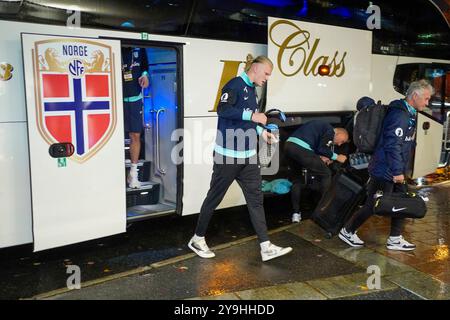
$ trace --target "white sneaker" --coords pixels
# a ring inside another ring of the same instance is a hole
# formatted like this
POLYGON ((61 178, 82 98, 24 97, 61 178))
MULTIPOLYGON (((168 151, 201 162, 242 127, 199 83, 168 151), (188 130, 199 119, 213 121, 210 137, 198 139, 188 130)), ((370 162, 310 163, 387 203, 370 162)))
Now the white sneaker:
POLYGON ((127 181, 128 183, 130 188, 134 188, 138 189, 141 187, 141 183, 138 179, 138 170, 130 170, 129 175, 128 173, 127 181))
POLYGON ((294 213, 292 216, 292 223, 299 223, 301 220, 301 213, 294 213))
POLYGON ((344 228, 342 228, 339 233, 339 238, 343 241, 349 245, 353 247, 360 247, 364 245, 364 242, 357 236, 356 232, 354 233, 350 233, 344 228))
POLYGON ((193 239, 192 237, 188 244, 188 247, 192 250, 198 255, 203 258, 211 258, 215 257, 215 254, 211 251, 207 245, 205 240, 194 241, 194 237, 193 239))
POLYGON ((402 236, 397 236, 399 237, 389 237, 386 244, 387 249, 391 250, 406 251, 411 251, 415 249, 416 247, 417 246, 405 240, 402 236))
POLYGON ((262 261, 266 261, 279 257, 288 253, 292 251, 291 247, 282 248, 270 243, 266 250, 261 250, 262 261))

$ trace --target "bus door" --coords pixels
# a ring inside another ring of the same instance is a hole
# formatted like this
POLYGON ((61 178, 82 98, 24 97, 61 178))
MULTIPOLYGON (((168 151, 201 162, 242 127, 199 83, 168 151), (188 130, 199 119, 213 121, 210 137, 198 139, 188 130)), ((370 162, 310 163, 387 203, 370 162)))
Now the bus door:
MULTIPOLYGON (((140 188, 134 189, 127 188, 127 219, 129 223, 157 216, 181 212, 181 190, 180 186, 182 182, 180 168, 181 160, 176 153, 178 144, 177 129, 183 128, 182 119, 182 107, 180 95, 181 90, 180 75, 180 64, 182 53, 182 45, 166 43, 140 43, 132 40, 130 45, 125 39, 121 46, 131 46, 145 49, 148 62, 149 86, 143 90, 143 131, 141 135, 141 156, 138 164, 139 172, 140 188)), ((127 158, 127 167, 132 164, 127 158)))
POLYGON ((433 173, 439 165, 441 154, 443 126, 439 121, 425 113, 418 113, 417 119, 416 140, 416 146, 414 158, 412 178, 415 179, 433 173))
POLYGON ((29 34, 22 34, 22 42, 26 99, 30 165, 34 251, 38 251, 112 235, 126 231, 125 178, 123 172, 124 157, 123 144, 124 139, 123 125, 120 41, 99 39, 29 34))

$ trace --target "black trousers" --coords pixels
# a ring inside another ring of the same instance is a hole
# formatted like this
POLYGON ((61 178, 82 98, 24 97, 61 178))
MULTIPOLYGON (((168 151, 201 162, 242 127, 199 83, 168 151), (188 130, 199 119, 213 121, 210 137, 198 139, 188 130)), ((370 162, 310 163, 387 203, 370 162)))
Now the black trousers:
POLYGON ((213 213, 224 197, 228 189, 234 180, 236 180, 243 192, 246 201, 252 224, 260 242, 268 241, 269 239, 267 232, 267 228, 263 203, 263 194, 261 190, 261 180, 260 169, 257 163, 237 164, 227 164, 228 162, 222 162, 226 164, 214 163, 213 172, 210 185, 210 188, 202 205, 195 232, 199 236, 205 236, 207 228, 213 213))
MULTIPOLYGON (((397 189, 402 189, 403 192, 406 185, 393 184, 395 183, 384 180, 371 177, 367 189, 367 199, 365 203, 352 217, 347 223, 345 227, 347 231, 353 233, 368 219, 374 214, 373 209, 375 204, 375 200, 374 196, 377 192, 379 190, 383 191, 383 194, 388 194, 399 191, 401 191, 397 189)), ((391 227, 390 236, 398 236, 402 234, 404 223, 404 218, 391 218, 391 227)))
POLYGON ((294 212, 300 212, 300 198, 302 181, 301 172, 302 168, 308 169, 309 173, 320 177, 320 189, 323 193, 327 190, 331 182, 332 174, 331 170, 328 167, 320 158, 320 156, 311 151, 290 142, 286 142, 285 147, 285 155, 287 156, 288 164, 291 168, 290 175, 290 179, 293 184, 291 191, 291 199, 294 212))

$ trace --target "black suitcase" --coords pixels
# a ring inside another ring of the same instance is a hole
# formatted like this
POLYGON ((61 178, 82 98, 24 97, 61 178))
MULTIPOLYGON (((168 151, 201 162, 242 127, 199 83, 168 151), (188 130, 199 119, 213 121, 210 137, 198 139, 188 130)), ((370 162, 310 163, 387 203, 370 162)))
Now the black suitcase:
POLYGON ((359 177, 355 176, 349 172, 343 170, 336 173, 328 190, 323 194, 311 217, 313 221, 326 231, 326 237, 330 238, 338 233, 364 199, 366 195, 366 183, 362 181, 359 177))

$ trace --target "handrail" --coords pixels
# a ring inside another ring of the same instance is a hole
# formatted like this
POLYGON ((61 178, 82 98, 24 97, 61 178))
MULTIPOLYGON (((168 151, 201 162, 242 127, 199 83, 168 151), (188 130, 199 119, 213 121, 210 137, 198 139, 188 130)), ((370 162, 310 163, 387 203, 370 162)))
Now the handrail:
POLYGON ((163 112, 165 112, 165 108, 162 108, 152 112, 156 112, 156 167, 160 174, 164 175, 165 173, 166 175, 166 170, 162 168, 161 169, 161 165, 160 154, 161 156, 160 147, 160 137, 159 114, 163 112))
MULTIPOLYGON (((146 123, 145 110, 145 99, 147 98, 151 98, 150 91, 148 90, 147 92, 150 94, 146 95, 144 93, 144 88, 141 88, 142 102, 142 122, 143 128, 147 129, 146 130, 150 129, 151 126, 150 123, 146 123)), ((149 111, 152 112, 154 111, 149 111)))
POLYGON ((450 132, 450 110, 448 113, 447 111, 447 115, 444 127, 444 148, 446 151, 450 151, 449 130, 450 132))

